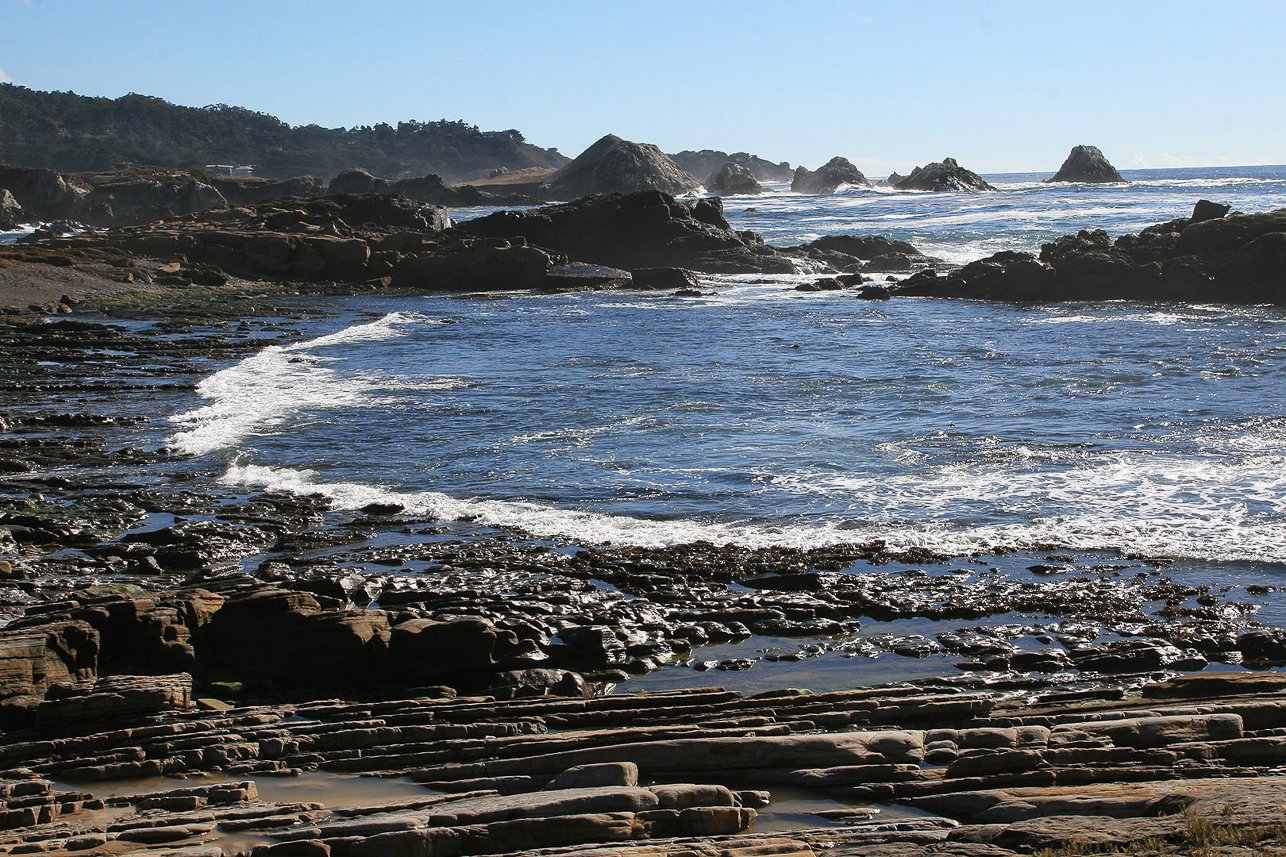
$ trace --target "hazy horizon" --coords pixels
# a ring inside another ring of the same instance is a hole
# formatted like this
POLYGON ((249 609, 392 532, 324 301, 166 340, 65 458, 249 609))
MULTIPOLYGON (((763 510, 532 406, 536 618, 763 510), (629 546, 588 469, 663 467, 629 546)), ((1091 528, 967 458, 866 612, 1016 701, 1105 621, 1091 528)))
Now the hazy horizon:
POLYGON ((1073 15, 1055 4, 804 0, 798 3, 738 2, 619 4, 568 0, 546 3, 486 0, 472 4, 391 2, 376 5, 300 0, 258 4, 237 0, 188 5, 142 0, 89 4, 60 0, 0 0, 7 23, 0 35, 0 79, 36 89, 115 98, 133 91, 190 107, 226 103, 270 114, 292 125, 348 127, 405 121, 461 120, 485 130, 518 129, 530 143, 573 157, 608 132, 672 152, 706 149, 749 152, 769 160, 814 168, 839 154, 874 176, 952 157, 978 173, 1053 173, 1076 144, 1097 145, 1118 169, 1274 165, 1286 162, 1286 122, 1275 106, 1286 63, 1277 41, 1286 28, 1286 4, 1248 0, 1221 5, 1216 13, 1197 1, 1082 2, 1073 15))

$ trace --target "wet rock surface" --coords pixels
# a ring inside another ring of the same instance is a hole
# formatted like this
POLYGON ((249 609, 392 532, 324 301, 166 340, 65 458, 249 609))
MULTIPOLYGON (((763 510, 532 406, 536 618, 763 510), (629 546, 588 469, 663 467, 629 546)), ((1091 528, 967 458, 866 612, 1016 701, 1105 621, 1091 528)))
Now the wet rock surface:
POLYGON ((1134 300, 1233 303, 1286 303, 1286 209, 1256 214, 1228 214, 1228 208, 1202 199, 1191 216, 1151 226, 1138 233, 1113 239, 1102 230, 1083 230, 1075 236, 1065 236, 1043 246, 1038 257, 1027 253, 1001 252, 940 277, 931 272, 902 282, 901 293, 1013 301, 1134 300))

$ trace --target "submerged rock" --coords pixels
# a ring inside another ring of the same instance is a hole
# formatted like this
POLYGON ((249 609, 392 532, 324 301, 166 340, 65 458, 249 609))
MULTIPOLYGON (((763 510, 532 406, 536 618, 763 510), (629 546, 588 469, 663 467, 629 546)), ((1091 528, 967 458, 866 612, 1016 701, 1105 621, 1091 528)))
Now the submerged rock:
POLYGON ((1045 182, 1121 183, 1125 181, 1116 169, 1106 158, 1098 147, 1086 145, 1076 145, 1056 174, 1045 182))
POLYGON ((944 161, 931 163, 921 167, 917 166, 910 175, 896 183, 894 187, 899 190, 909 190, 939 192, 968 191, 992 191, 996 189, 975 173, 958 165, 955 159, 948 157, 944 161))

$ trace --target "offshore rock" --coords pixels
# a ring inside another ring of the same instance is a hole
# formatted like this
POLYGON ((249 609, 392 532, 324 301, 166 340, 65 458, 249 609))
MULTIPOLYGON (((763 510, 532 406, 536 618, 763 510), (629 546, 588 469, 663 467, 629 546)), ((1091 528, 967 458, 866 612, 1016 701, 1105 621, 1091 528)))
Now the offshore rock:
POLYGON ((844 185, 863 187, 871 187, 870 181, 847 159, 837 156, 815 171, 810 171, 801 166, 797 168, 792 179, 791 192, 817 194, 831 194, 844 185))
POLYGON ((941 260, 923 254, 908 243, 879 236, 834 235, 820 238, 794 248, 795 252, 801 252, 816 260, 824 262, 842 271, 889 272, 909 271, 939 264, 941 260))
POLYGON ((724 195, 747 194, 758 194, 765 191, 747 167, 731 162, 726 162, 710 175, 706 183, 707 190, 713 193, 724 195))
POLYGON ((941 277, 920 273, 903 282, 898 294, 1014 301, 1134 300, 1286 305, 1286 209, 1254 214, 1219 216, 1220 206, 1202 200, 1191 218, 1181 218, 1112 240, 1103 230, 1083 230, 1075 236, 1064 236, 1042 247, 1039 258, 1027 253, 1002 252, 941 277))
POLYGON ((570 163, 558 170, 540 190, 545 199, 568 200, 590 195, 655 190, 671 194, 684 194, 700 188, 700 181, 681 168, 654 145, 634 143, 610 134, 600 139, 570 163))
POLYGON ((1118 171, 1106 158, 1097 146, 1077 145, 1071 151, 1064 163, 1052 178, 1045 180, 1046 183, 1061 182, 1110 183, 1125 182, 1118 171))
POLYGON ((793 174, 791 166, 788 162, 774 163, 745 152, 729 153, 713 150, 696 151, 686 150, 669 157, 682 168, 693 175, 708 175, 717 170, 725 163, 731 162, 744 167, 759 181, 789 181, 793 174))
POLYGON ((909 176, 894 185, 895 189, 938 192, 971 191, 992 191, 996 189, 975 173, 958 165, 955 159, 948 157, 944 161, 931 163, 921 167, 917 166, 909 176))

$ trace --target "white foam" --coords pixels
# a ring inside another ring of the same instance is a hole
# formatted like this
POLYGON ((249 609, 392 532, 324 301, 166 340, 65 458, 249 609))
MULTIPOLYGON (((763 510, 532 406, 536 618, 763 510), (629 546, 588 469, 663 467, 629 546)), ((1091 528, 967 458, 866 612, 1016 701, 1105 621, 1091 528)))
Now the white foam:
MULTIPOLYGON (((180 429, 170 441, 182 451, 198 456, 234 447, 256 431, 282 422, 289 414, 300 410, 345 407, 357 404, 380 385, 372 375, 342 378, 324 365, 327 359, 308 352, 320 347, 354 342, 386 339, 401 335, 405 325, 429 321, 415 313, 393 312, 374 322, 355 326, 307 341, 286 346, 270 346, 246 359, 203 380, 196 389, 199 396, 211 400, 209 405, 169 418, 180 429)), ((458 379, 442 379, 448 389, 458 379)))

